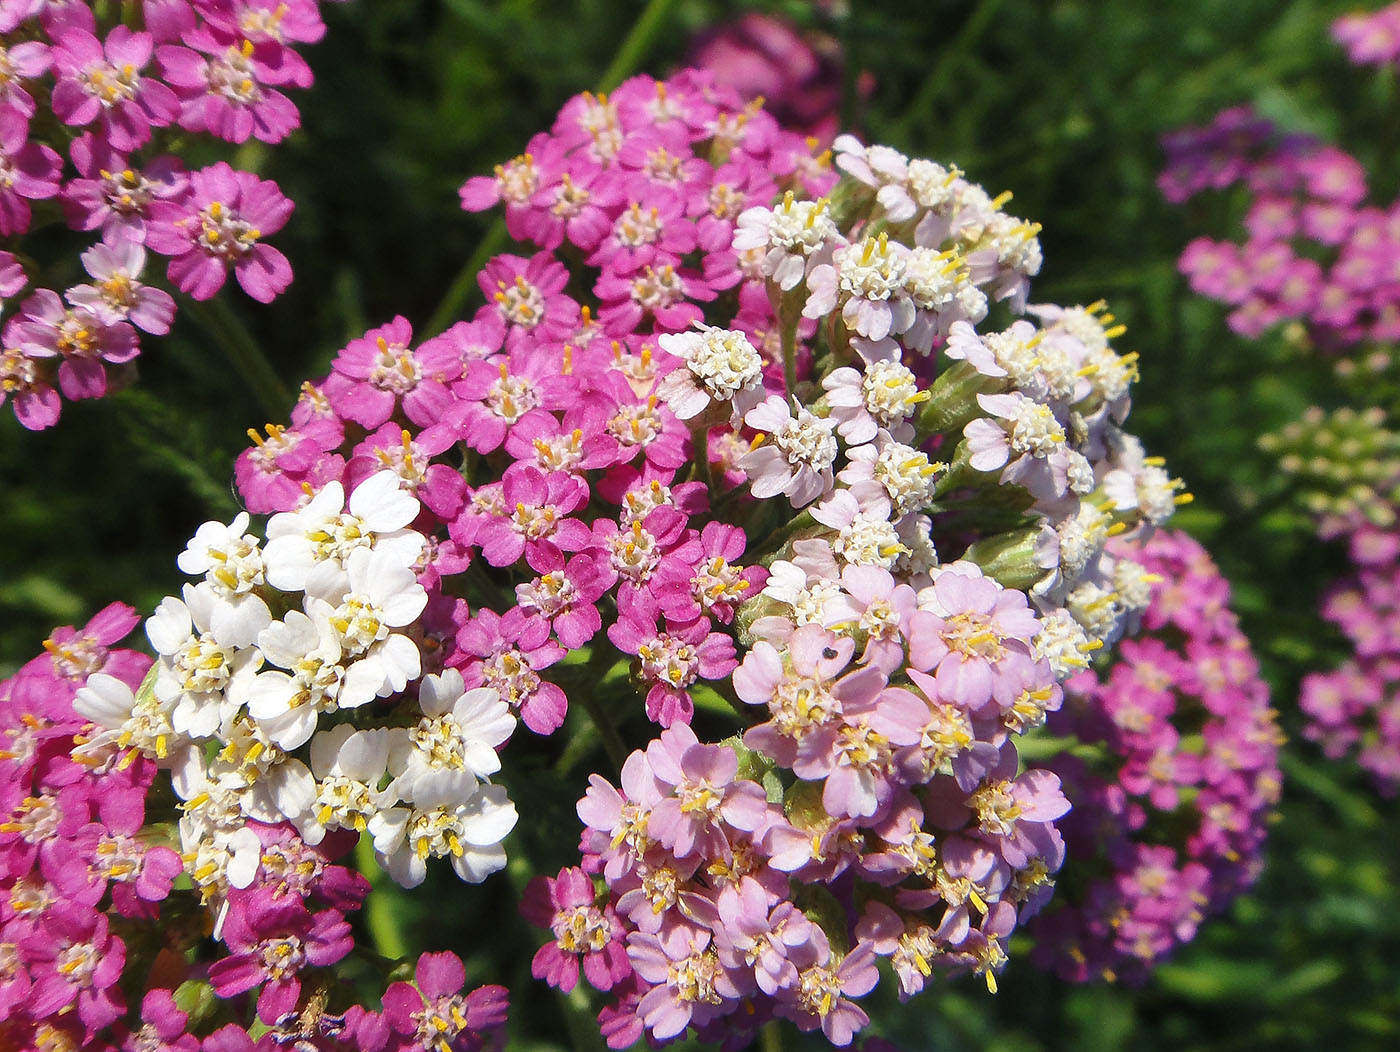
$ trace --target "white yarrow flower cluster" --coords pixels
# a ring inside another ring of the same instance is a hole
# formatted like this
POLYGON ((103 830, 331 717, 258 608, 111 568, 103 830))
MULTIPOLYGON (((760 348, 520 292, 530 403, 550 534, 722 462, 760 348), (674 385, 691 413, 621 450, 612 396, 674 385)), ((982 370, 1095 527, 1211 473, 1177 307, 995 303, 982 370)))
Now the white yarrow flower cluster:
MULTIPOLYGON (((764 600, 784 615, 760 615, 749 632, 763 638, 806 623, 842 624, 827 609, 856 609, 851 597, 830 594, 830 579, 851 572, 867 588, 883 574, 919 589, 940 566, 931 537, 940 512, 975 520, 990 484, 1019 490, 989 503, 1025 513, 1017 539, 968 551, 1025 592, 1054 629, 1045 654, 1064 675, 1131 626, 1145 594, 1145 582, 1105 550, 1109 537, 1161 525, 1183 497, 1175 480, 1124 431, 1136 355, 1116 353, 1110 343, 1124 331, 1102 305, 1026 307, 1030 279, 1041 266, 1038 226, 1003 212, 1009 193, 994 198, 956 169, 842 136, 835 143, 835 164, 845 177, 825 198, 803 202, 790 192, 772 208, 752 208, 741 217, 732 242, 737 253, 762 252, 768 297, 778 316, 788 397, 771 394, 744 415, 750 446, 732 459, 758 500, 782 494, 816 524, 802 527, 773 564, 764 600), (1000 332, 977 332, 993 301, 1030 314, 1000 332), (802 387, 800 349, 816 352, 810 387, 802 387)), ((701 410, 704 395, 686 393, 701 410)))
POLYGON ((246 822, 291 823, 308 845, 340 827, 369 833, 383 866, 405 886, 422 882, 430 857, 448 857, 461 878, 477 882, 506 863, 500 841, 514 825, 516 812, 502 788, 488 782, 500 765, 495 751, 513 732, 516 720, 494 689, 465 690, 456 670, 422 679, 416 701, 404 693, 422 675, 420 649, 410 634, 428 602, 414 571, 427 541, 411 527, 420 505, 391 470, 364 480, 347 498, 339 482, 331 482, 298 511, 272 516, 265 545, 248 532, 248 516, 202 525, 179 560, 180 568, 205 579, 162 601, 146 628, 159 659, 136 693, 112 677, 96 675, 75 704, 99 729, 87 747, 135 747, 169 768, 184 814, 179 827, 189 873, 208 898, 252 882, 261 851, 246 822), (381 727, 343 717, 385 698, 381 727))

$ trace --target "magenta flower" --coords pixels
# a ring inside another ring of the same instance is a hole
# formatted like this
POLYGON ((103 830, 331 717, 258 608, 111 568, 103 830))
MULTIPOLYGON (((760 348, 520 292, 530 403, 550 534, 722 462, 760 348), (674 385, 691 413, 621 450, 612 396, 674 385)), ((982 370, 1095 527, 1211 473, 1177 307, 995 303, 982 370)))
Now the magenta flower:
POLYGON ((290 284, 293 272, 284 254, 262 242, 263 237, 281 230, 295 205, 274 184, 220 162, 189 176, 189 193, 179 202, 157 200, 150 203, 146 245, 152 250, 172 257, 168 271, 171 280, 197 300, 209 299, 222 287, 229 267, 233 267, 242 289, 259 302, 270 302, 290 284))
POLYGON ((28 201, 52 198, 59 192, 62 160, 54 150, 42 143, 28 141, 28 121, 10 109, 0 109, 0 235, 7 236, 28 231, 31 215, 28 201))
POLYGON ((339 910, 327 909, 311 914, 299 898, 277 897, 270 891, 260 890, 231 898, 222 934, 231 954, 210 966, 210 980, 217 995, 228 998, 263 985, 258 1004, 258 1014, 266 1022, 274 1022, 296 1007, 301 988, 299 973, 307 966, 325 967, 340 961, 354 945, 349 925, 339 910))
POLYGON ((606 992, 632 972, 623 943, 624 930, 612 906, 597 907, 594 903, 597 896, 592 880, 579 868, 563 868, 556 878, 539 876, 532 879, 523 893, 520 907, 522 916, 533 925, 551 929, 555 940, 537 950, 532 963, 532 974, 567 994, 577 984, 580 966, 589 982, 598 989, 606 992))
POLYGON ((182 35, 187 47, 164 45, 156 53, 163 75, 180 98, 179 124, 190 131, 205 131, 228 142, 243 143, 251 136, 265 143, 278 143, 301 124, 297 108, 287 97, 273 87, 306 78, 302 67, 285 59, 293 53, 276 42, 259 47, 241 32, 232 34, 198 26, 182 35))
POLYGON ((464 995, 465 970, 459 958, 450 952, 422 954, 417 963, 414 977, 416 986, 402 981, 392 984, 384 994, 384 1018, 393 1031, 398 1049, 426 1052, 475 1052, 483 1047, 486 1033, 500 1028, 504 1023, 508 1006, 508 992, 501 986, 484 986, 464 995))
POLYGON ((636 608, 619 617, 608 630, 608 638, 621 650, 639 656, 642 681, 652 683, 646 696, 647 716, 664 728, 689 724, 693 713, 693 703, 688 689, 700 679, 723 679, 738 665, 733 642, 727 634, 710 631, 710 622, 704 618, 678 625, 668 623, 665 631, 657 632, 655 617, 636 608))
POLYGON ((456 347, 449 340, 430 340, 415 351, 410 350, 413 329, 407 320, 398 316, 391 323, 372 330, 347 345, 332 363, 334 371, 326 384, 325 393, 335 410, 342 416, 372 430, 387 422, 401 403, 405 416, 420 427, 427 427, 442 420, 454 401, 447 386, 461 377, 463 363, 456 347))
POLYGON ((125 1009, 117 985, 125 960, 125 943, 110 933, 106 915, 76 903, 58 902, 45 911, 41 925, 22 939, 22 944, 34 963, 30 971, 33 984, 25 1007, 33 1018, 56 1016, 69 1005, 75 1007, 79 1018, 90 1034, 113 1023, 125 1009))
POLYGON ((134 32, 119 23, 103 42, 86 30, 68 27, 56 36, 52 53, 54 70, 58 77, 52 100, 55 114, 66 124, 80 126, 100 121, 100 131, 115 149, 125 151, 139 148, 149 140, 151 127, 165 127, 174 121, 179 112, 179 103, 173 91, 157 79, 141 75, 152 56, 154 43, 150 33, 134 32))
POLYGON ((541 619, 529 615, 519 607, 513 607, 502 617, 485 608, 478 608, 457 633, 456 643, 461 655, 463 678, 468 687, 484 685, 494 688, 506 702, 520 711, 523 722, 536 734, 550 734, 563 724, 568 705, 567 697, 557 685, 541 678, 539 672, 562 659, 567 651, 549 637, 549 626, 541 619))
POLYGON ((143 244, 150 203, 157 199, 177 197, 185 191, 186 178, 179 160, 173 157, 160 157, 139 169, 130 168, 126 154, 114 150, 106 141, 89 132, 75 139, 69 152, 81 176, 70 180, 62 188, 62 202, 70 227, 80 230, 101 229, 104 241, 129 240, 143 244))

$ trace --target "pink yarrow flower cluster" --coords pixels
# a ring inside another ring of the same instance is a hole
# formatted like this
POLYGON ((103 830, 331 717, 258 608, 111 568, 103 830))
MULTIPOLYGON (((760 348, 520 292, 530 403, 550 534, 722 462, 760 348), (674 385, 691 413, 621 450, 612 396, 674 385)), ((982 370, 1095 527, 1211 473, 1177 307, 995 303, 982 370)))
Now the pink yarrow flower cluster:
POLYGON ((143 654, 116 647, 140 620, 132 608, 113 603, 81 629, 57 629, 45 644, 45 652, 0 684, 0 889, 4 889, 0 920, 0 1039, 10 1048, 42 1047, 48 1041, 65 1041, 76 1047, 110 1032, 126 1014, 128 1005, 118 983, 125 970, 150 966, 150 951, 131 946, 119 933, 153 919, 184 867, 179 853, 157 839, 143 836, 147 794, 156 777, 156 767, 119 741, 99 742, 75 697, 96 677, 138 686, 151 660, 143 654))
POLYGON ((1178 264, 1196 292, 1232 307, 1228 323, 1238 334, 1252 338, 1284 322, 1302 323, 1314 343, 1333 354, 1367 341, 1393 341, 1400 333, 1395 265, 1400 253, 1396 203, 1368 202, 1369 190, 1363 166, 1347 152, 1306 137, 1282 134, 1245 107, 1224 111, 1208 129, 1182 129, 1165 139, 1169 165, 1158 181, 1169 200, 1180 203, 1200 191, 1242 184, 1251 192, 1240 240, 1194 239, 1183 252, 1178 264))
POLYGON ((1302 682, 1299 703, 1308 720, 1303 734, 1320 745, 1328 758, 1337 759, 1352 753, 1380 791, 1390 797, 1400 788, 1400 652, 1396 649, 1397 585, 1400 581, 1400 539, 1394 530, 1364 526, 1349 537, 1349 553, 1356 568, 1355 573, 1335 583, 1320 608, 1323 618, 1340 628, 1353 653, 1334 671, 1310 673, 1302 682))
MULTIPOLYGON (((464 208, 504 207, 509 232, 533 245, 492 258, 477 278, 484 302, 471 318, 425 340, 401 317, 346 345, 323 381, 306 384, 289 425, 269 424, 237 464, 238 486, 252 513, 271 514, 265 548, 238 526, 211 524, 181 566, 207 579, 190 590, 160 664, 176 708, 219 713, 204 726, 266 791, 240 790, 239 813, 270 807, 310 843, 335 827, 365 829, 392 876, 412 887, 433 855, 449 855, 469 880, 505 862, 482 852, 510 829, 488 776, 505 732, 461 753, 475 778, 439 779, 429 760, 403 761, 406 721, 469 720, 466 699, 484 695, 537 736, 597 723, 622 787, 598 775, 578 809, 587 826, 581 864, 530 884, 523 911, 550 934, 532 970, 563 990, 584 980, 613 997, 599 1024, 614 1047, 694 1032, 739 1041, 773 1015, 847 1045, 868 1020, 856 1001, 876 984, 878 958, 890 958, 907 997, 934 973, 978 972, 994 987, 1010 933, 1046 899, 1064 850, 1054 823, 1070 806, 1053 773, 1021 770, 1014 740, 1060 705, 1059 682, 1120 636, 1146 603, 1146 571, 1105 544, 1168 519, 1181 485, 1123 429, 1135 362, 1110 346, 1121 330, 1103 307, 1038 306, 1004 333, 977 331, 994 302, 1021 311, 1041 259, 1036 230, 956 169, 843 138, 832 161, 701 71, 575 97, 521 155, 461 187, 464 208), (364 694, 347 633, 356 566, 391 558, 405 614, 374 619, 415 646, 416 670, 388 661, 364 694), (278 628, 249 600, 200 598, 229 585, 233 539, 263 553, 269 610, 293 608, 278 628), (226 682, 209 692, 184 656, 207 644, 223 653, 226 682), (991 493, 1027 510, 1014 532, 981 522, 991 493), (823 924, 796 906, 798 887, 832 898, 823 924), (342 722, 337 711, 402 712, 391 725, 342 722), (738 732, 722 745, 699 738, 717 720, 738 732), (854 881, 868 893, 856 915, 840 904, 854 881), (627 756, 627 734, 654 740, 627 756), (323 623, 315 600, 342 611, 323 623)), ((229 781, 210 767, 187 792, 229 781)), ((244 877, 226 865, 212 895, 244 877)))
POLYGON ((264 304, 282 293, 293 277, 287 258, 265 240, 283 228, 294 206, 273 183, 220 162, 191 172, 169 150, 177 135, 203 133, 236 145, 252 137, 276 144, 299 125, 296 107, 279 89, 310 87, 311 71, 294 48, 318 41, 325 32, 317 0, 150 0, 118 9, 81 0, 58 3, 11 3, 0 16, 0 235, 17 238, 30 230, 33 202, 56 201, 71 228, 100 238, 80 255, 87 279, 60 292, 45 286, 45 268, 0 251, 0 296, 7 318, 0 347, 0 403, 8 399, 23 427, 42 430, 57 422, 63 401, 102 397, 111 385, 128 381, 143 335, 169 332, 176 309, 169 286, 199 301, 211 298, 224 285, 230 270, 246 293, 264 304), (150 253, 168 258, 164 280, 146 271, 150 253))
POLYGON ((1063 824, 1068 854, 1083 877, 1072 900, 1061 896, 1031 924, 1037 962, 1074 982, 1108 977, 1136 981, 1194 935, 1205 918, 1220 912, 1252 885, 1260 870, 1266 829, 1282 787, 1277 755, 1282 738, 1257 662, 1229 607, 1230 587, 1202 547, 1182 532, 1164 531, 1135 546, 1131 556, 1152 573, 1151 600, 1141 615, 1141 632, 1121 643, 1113 665, 1097 673, 1087 671, 1067 681, 1065 705, 1049 719, 1046 731, 1097 746, 1098 759, 1061 758, 1050 761, 1076 805, 1063 824))

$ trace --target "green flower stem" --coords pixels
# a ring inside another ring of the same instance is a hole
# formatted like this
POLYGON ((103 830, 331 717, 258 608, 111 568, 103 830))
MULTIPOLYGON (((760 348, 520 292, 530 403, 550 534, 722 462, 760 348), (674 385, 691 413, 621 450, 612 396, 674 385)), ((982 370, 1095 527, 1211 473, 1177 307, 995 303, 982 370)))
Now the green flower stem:
MULTIPOLYGON (((676 0, 650 0, 619 47, 612 61, 596 85, 596 91, 611 92, 642 63, 667 24, 676 0)), ((477 275, 487 261, 502 250, 509 241, 504 218, 498 218, 484 235, 476 250, 456 276, 425 327, 425 336, 434 336, 445 330, 456 318, 477 285, 477 275)))
POLYGON ((294 400, 291 393, 260 349, 248 329, 221 295, 207 301, 186 300, 180 305, 219 347, 250 388, 268 420, 276 420, 285 417, 294 400))
POLYGON ((587 665, 582 683, 569 693, 570 701, 576 700, 583 706, 600 737, 611 761, 620 771, 630 752, 619 732, 616 723, 604 709, 594 690, 604 680, 606 667, 615 657, 605 646, 595 644, 587 665))
POLYGON ((676 0, 650 0, 647 5, 619 47, 612 62, 598 83, 598 91, 611 92, 638 67, 647 56, 660 32, 665 26, 676 0))
POLYGON ((367 834, 361 834, 355 849, 356 864, 360 871, 371 882, 372 892, 366 899, 364 907, 365 922, 376 952, 388 960, 401 961, 408 956, 409 950, 400 927, 397 907, 402 900, 391 880, 375 858, 372 840, 367 834))
POLYGON ((431 337, 442 332, 457 319, 462 307, 477 287, 477 275, 488 260, 505 248, 509 240, 504 218, 498 218, 486 232, 475 251, 455 277, 441 301, 429 320, 425 329, 425 337, 431 337))
POLYGON ((896 140, 909 138, 915 121, 931 119, 933 107, 944 95, 958 70, 962 56, 970 54, 979 38, 990 28, 1005 0, 980 0, 956 36, 945 49, 915 94, 912 102, 895 123, 896 134, 890 137, 896 140))

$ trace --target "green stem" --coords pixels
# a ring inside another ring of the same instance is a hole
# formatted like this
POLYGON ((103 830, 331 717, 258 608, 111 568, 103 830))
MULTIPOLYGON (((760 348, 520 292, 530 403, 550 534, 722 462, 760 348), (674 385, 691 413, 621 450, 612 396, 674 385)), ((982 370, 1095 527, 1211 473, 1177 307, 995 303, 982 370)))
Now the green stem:
POLYGON ((913 101, 895 123, 900 138, 907 138, 913 121, 926 114, 944 93, 963 55, 969 54, 976 42, 991 25, 1004 0, 981 0, 966 21, 956 38, 946 47, 915 95, 913 101))
MULTIPOLYGON (((477 275, 486 262, 505 247, 509 239, 504 218, 498 218, 486 232, 475 251, 455 277, 425 327, 425 336, 436 335, 445 330, 456 318, 476 287, 477 275)), ((650 0, 618 49, 613 60, 597 84, 596 91, 610 92, 629 76, 648 54, 661 30, 665 27, 676 0, 650 0)))
POLYGON ((650 0, 618 49, 612 62, 598 83, 598 91, 611 92, 638 67, 651 49, 657 36, 666 24, 676 0, 650 0))
POLYGON ((280 419, 286 415, 293 401, 293 397, 261 350, 244 323, 221 296, 207 301, 186 301, 181 305, 218 346, 250 388, 267 418, 271 420, 280 419))
POLYGON ((580 688, 570 693, 570 700, 577 700, 583 705, 600 736, 609 758, 619 771, 629 755, 629 751, 617 728, 616 724, 607 714, 593 690, 603 679, 604 658, 611 659, 612 655, 603 646, 595 646, 587 667, 586 680, 580 688))
POLYGON ((800 312, 792 310, 787 306, 790 297, 784 296, 783 303, 780 308, 781 342, 783 358, 785 393, 789 399, 795 397, 796 389, 796 335, 800 312))
POLYGON ((356 844, 355 855, 357 866, 371 883, 373 892, 367 897, 364 907, 365 922, 376 952, 388 960, 399 961, 407 957, 409 950, 398 923, 395 906, 401 900, 391 887, 382 868, 375 858, 372 839, 363 833, 356 844))
POLYGON ((463 306, 477 287, 477 275, 484 265, 506 245, 509 239, 504 218, 498 218, 488 230, 479 243, 477 248, 454 278, 443 298, 429 320, 425 329, 426 336, 438 335, 457 319, 463 306))

